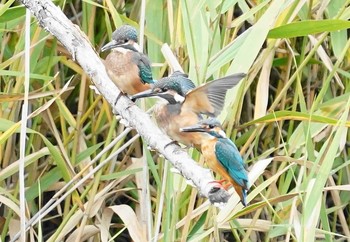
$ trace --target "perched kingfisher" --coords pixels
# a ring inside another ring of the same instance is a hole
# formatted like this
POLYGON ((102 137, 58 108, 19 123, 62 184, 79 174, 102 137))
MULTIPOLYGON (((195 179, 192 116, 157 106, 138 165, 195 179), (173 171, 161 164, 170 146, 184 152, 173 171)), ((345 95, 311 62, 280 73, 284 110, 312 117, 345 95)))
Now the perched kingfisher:
POLYGON ((106 58, 104 62, 108 74, 111 79, 118 87, 122 92, 131 95, 144 91, 150 88, 150 84, 155 82, 153 78, 149 59, 145 54, 141 53, 138 43, 138 34, 135 28, 129 25, 123 25, 112 33, 112 41, 103 46, 101 49, 102 53, 107 50, 112 49, 111 53, 106 58))
POLYGON ((179 129, 183 132, 198 133, 202 134, 200 138, 201 151, 209 168, 221 175, 224 179, 220 181, 214 181, 220 184, 224 181, 227 181, 232 184, 241 199, 242 205, 247 206, 246 198, 248 187, 248 179, 243 160, 236 146, 230 139, 226 138, 225 132, 223 131, 219 121, 213 118, 208 119, 202 120, 197 124, 179 129))
POLYGON ((224 105, 225 97, 227 90, 235 86, 245 75, 241 73, 228 76, 207 83, 196 88, 192 81, 184 74, 180 72, 174 72, 171 76, 163 78, 153 84, 151 89, 145 91, 132 96, 131 99, 136 99, 146 97, 157 96, 164 99, 168 102, 166 103, 157 104, 154 110, 154 115, 158 125, 161 129, 171 137, 174 141, 182 143, 187 146, 194 146, 198 148, 200 144, 200 134, 196 133, 188 133, 180 132, 180 128, 197 124, 199 120, 203 119, 203 115, 216 116, 220 113, 224 105))

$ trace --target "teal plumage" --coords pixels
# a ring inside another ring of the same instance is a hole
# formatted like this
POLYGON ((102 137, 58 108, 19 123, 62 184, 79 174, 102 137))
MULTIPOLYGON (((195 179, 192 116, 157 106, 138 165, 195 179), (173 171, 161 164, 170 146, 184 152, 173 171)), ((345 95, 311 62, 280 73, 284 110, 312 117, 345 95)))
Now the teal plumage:
MULTIPOLYGON (((158 89, 164 90, 165 92, 169 90, 173 90, 174 91, 179 95, 183 97, 185 97, 185 96, 188 92, 196 87, 195 85, 187 76, 180 72, 174 72, 173 74, 167 77, 162 78, 154 84, 152 88, 153 90, 158 89)), ((169 101, 169 99, 167 99, 168 95, 167 95, 163 97, 163 98, 169 101)))
POLYGON ((139 52, 133 52, 132 55, 132 60, 138 67, 139 71, 139 75, 143 84, 147 83, 150 84, 155 83, 155 80, 153 79, 151 67, 150 62, 147 56, 139 52))
POLYGON ((202 154, 205 158, 207 165, 214 171, 219 174, 227 181, 231 183, 240 197, 243 205, 246 206, 247 202, 246 199, 248 187, 248 178, 243 160, 235 144, 229 139, 226 136, 222 129, 219 121, 213 118, 209 118, 198 122, 198 123, 192 126, 180 128, 182 132, 203 133, 199 137, 202 154))
POLYGON ((246 191, 248 188, 248 179, 243 160, 236 146, 229 138, 223 138, 219 137, 215 145, 215 154, 217 159, 220 163, 227 171, 230 176, 237 184, 243 188, 242 193, 243 191, 242 198, 242 202, 245 206, 247 204, 246 199, 246 191))

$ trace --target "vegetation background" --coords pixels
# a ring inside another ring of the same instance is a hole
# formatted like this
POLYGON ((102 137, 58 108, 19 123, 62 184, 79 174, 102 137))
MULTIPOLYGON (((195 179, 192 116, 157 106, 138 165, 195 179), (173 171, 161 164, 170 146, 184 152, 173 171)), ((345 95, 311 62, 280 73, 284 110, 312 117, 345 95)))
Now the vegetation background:
MULTIPOLYGON (((107 102, 89 88, 90 80, 61 44, 55 38, 38 26, 36 18, 31 18, 30 96, 30 112, 34 113, 28 123, 25 156, 25 176, 27 217, 33 217, 57 192, 66 198, 48 210, 49 214, 31 229, 27 241, 274 241, 344 241, 350 239, 350 204, 349 116, 350 98, 349 51, 350 41, 347 30, 350 26, 350 0, 323 1, 319 0, 203 0, 197 1, 175 0, 148 0, 143 9, 141 0, 65 1, 54 1, 73 22, 81 28, 97 51, 109 40, 114 29, 127 22, 139 29, 140 16, 145 16, 145 51, 153 62, 153 73, 157 79, 171 72, 161 53, 162 43, 168 43, 184 69, 197 85, 218 77, 236 72, 247 72, 248 76, 237 88, 228 93, 224 110, 220 117, 227 134, 238 146, 250 171, 255 164, 262 174, 256 178, 248 196, 249 207, 243 208, 235 194, 223 209, 212 206, 178 175, 171 172, 171 165, 156 153, 147 149, 135 132, 128 129, 112 113, 107 102), (71 192, 64 187, 67 181, 79 182, 84 176, 88 179, 71 192), (91 170, 107 158, 113 159, 97 171, 91 170), (149 180, 145 178, 144 161, 148 163, 149 180), (142 192, 139 187, 149 187, 149 197, 142 192)), ((0 9, 0 241, 6 241, 19 230, 19 202, 18 169, 20 152, 19 131, 24 88, 25 8, 14 0, 0 0, 0 9)), ((203 162, 197 151, 189 150, 196 161, 203 162)), ((142 106, 150 107, 155 101, 147 100, 142 106)))

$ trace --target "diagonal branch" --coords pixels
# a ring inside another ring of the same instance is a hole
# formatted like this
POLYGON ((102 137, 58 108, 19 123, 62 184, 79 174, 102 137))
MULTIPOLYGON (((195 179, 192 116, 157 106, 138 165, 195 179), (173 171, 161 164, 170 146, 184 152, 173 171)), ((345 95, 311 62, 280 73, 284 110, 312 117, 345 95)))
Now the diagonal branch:
POLYGON ((206 197, 213 203, 227 202, 229 196, 227 192, 221 189, 214 188, 214 184, 209 183, 214 180, 209 170, 201 167, 189 157, 187 153, 178 146, 174 144, 168 145, 172 140, 163 133, 160 130, 151 120, 148 114, 139 109, 130 99, 122 95, 115 104, 115 101, 120 93, 119 89, 115 86, 106 73, 104 65, 91 45, 85 34, 65 16, 63 12, 49 0, 22 0, 23 4, 33 13, 42 27, 56 37, 71 54, 73 59, 77 61, 83 69, 90 77, 99 91, 110 104, 112 106, 114 113, 119 113, 128 123, 132 128, 136 129, 143 138, 151 147, 159 152, 178 169, 185 178, 192 181, 201 194, 206 197))

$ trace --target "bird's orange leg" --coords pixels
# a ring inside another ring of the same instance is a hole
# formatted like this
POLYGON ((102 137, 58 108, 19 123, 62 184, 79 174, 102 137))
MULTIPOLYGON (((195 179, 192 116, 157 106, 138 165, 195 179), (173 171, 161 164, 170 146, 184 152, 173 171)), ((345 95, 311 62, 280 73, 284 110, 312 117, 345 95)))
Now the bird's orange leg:
POLYGON ((208 183, 213 184, 216 186, 214 187, 220 188, 224 188, 224 186, 222 184, 221 180, 217 181, 215 180, 208 183))
POLYGON ((222 186, 224 182, 228 182, 227 181, 226 179, 223 179, 215 181, 219 183, 220 183, 222 186))
POLYGON ((218 180, 210 182, 211 183, 215 183, 221 185, 219 186, 225 189, 225 190, 229 190, 227 189, 233 184, 229 183, 226 179, 220 179, 222 180, 218 180), (222 184, 225 183, 227 184, 222 184))

